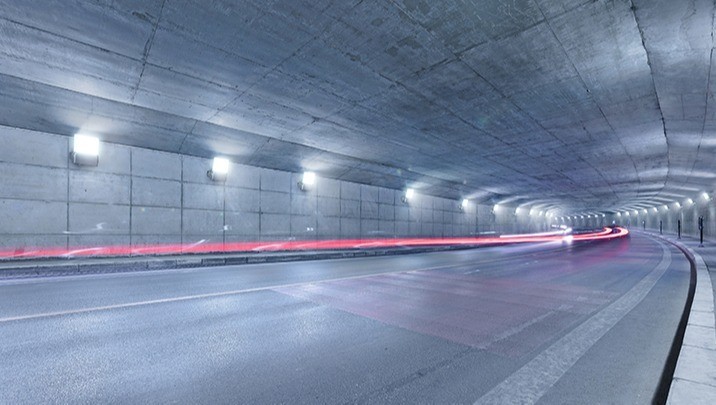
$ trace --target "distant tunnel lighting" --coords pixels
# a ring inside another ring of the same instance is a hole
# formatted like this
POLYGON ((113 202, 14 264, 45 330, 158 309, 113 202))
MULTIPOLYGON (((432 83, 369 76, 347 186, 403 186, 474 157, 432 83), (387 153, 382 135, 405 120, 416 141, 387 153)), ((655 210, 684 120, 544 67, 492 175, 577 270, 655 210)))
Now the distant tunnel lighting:
POLYGON ((662 207, 666 210, 670 210, 669 209, 667 205, 665 205, 662 207))
POLYGON ((220 157, 214 157, 211 170, 207 172, 208 177, 213 180, 219 182, 225 181, 228 175, 230 165, 230 161, 228 159, 220 157))
POLYGON ((695 202, 690 198, 689 198, 686 200, 689 205, 693 204, 695 202))
POLYGON ((467 208, 468 204, 469 204, 469 200, 468 199, 464 199, 461 201, 461 205, 463 209, 467 208))
POLYGON ((648 213, 647 209, 643 209, 643 213, 645 214, 649 214, 648 213))
POLYGON ((314 172, 308 171, 303 173, 302 179, 298 184, 299 188, 303 191, 306 191, 315 184, 316 180, 316 175, 314 172))
POLYGON ((634 215, 638 215, 638 210, 634 210, 634 215))
POLYGON ((538 215, 541 216, 542 216, 544 212, 543 211, 539 211, 538 215))
POLYGON ((76 134, 73 138, 73 146, 71 156, 72 162, 78 165, 94 166, 98 165, 100 143, 98 138, 91 136, 80 134, 76 134))
POLYGON ((708 193, 704 192, 702 195, 702 197, 706 200, 710 200, 710 197, 708 193))
POLYGON ((605 218, 607 216, 604 214, 602 214, 602 218, 605 218))
POLYGON ((681 208, 681 204, 679 202, 675 202, 674 204, 677 208, 681 208))
POLYGON ((617 216, 621 217, 619 216, 622 216, 622 214, 618 212, 617 215, 617 216))
POLYGON ((654 212, 658 212, 658 209, 655 207, 652 208, 654 212))
POLYGON ((626 216, 630 216, 630 214, 627 210, 625 213, 626 216))

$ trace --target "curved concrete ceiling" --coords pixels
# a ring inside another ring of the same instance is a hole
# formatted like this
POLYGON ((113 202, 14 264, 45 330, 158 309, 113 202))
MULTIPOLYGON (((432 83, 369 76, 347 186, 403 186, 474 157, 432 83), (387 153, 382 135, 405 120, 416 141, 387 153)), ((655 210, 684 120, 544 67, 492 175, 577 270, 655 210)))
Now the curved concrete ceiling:
POLYGON ((457 198, 467 196, 494 202, 531 205, 564 211, 641 208, 697 196, 700 191, 712 191, 716 180, 716 116, 710 81, 713 57, 714 2, 697 0, 635 0, 631 1, 557 0, 301 0, 191 1, 187 0, 29 1, 0 0, 0 124, 70 135, 80 130, 94 132, 108 141, 199 156, 228 155, 238 162, 293 171, 312 169, 328 177, 398 188, 412 186, 428 194, 457 198))

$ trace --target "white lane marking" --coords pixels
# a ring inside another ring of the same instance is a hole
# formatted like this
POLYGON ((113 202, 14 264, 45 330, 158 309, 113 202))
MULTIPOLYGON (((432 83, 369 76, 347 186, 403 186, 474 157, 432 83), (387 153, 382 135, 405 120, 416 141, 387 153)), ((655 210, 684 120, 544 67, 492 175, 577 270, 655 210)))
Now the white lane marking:
POLYGON ((659 264, 630 290, 620 298, 590 318, 556 342, 476 401, 475 404, 534 404, 600 339, 643 300, 669 267, 672 261, 670 249, 660 242, 656 242, 662 247, 663 255, 659 264))
POLYGON ((277 285, 234 290, 220 292, 190 295, 151 300, 109 305, 78 309, 43 313, 0 318, 0 323, 62 316, 134 307, 201 299, 227 296, 269 290, 293 287, 328 282, 365 278, 391 274, 428 271, 449 268, 450 266, 441 265, 423 268, 375 273, 345 277, 341 277, 277 285))

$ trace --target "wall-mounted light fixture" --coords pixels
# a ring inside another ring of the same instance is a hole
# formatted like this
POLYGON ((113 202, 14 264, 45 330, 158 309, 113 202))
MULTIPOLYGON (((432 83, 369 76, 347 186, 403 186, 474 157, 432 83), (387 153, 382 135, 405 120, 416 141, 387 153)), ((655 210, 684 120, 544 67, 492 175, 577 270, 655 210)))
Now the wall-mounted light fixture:
POLYGON ((411 188, 407 188, 409 189, 406 189, 402 197, 401 198, 402 202, 406 204, 414 197, 414 190, 411 188))
POLYGON ((98 138, 91 136, 80 134, 76 134, 73 138, 73 147, 70 156, 71 160, 74 164, 88 166, 98 166, 99 154, 99 149, 100 147, 98 138))
POLYGON ((705 192, 703 194, 702 192, 702 196, 705 200, 709 201, 711 198, 709 194, 705 192))
POLYGON ((681 208, 681 204, 679 202, 675 202, 674 204, 677 209, 680 209, 681 208))
POLYGON ((218 157, 213 158, 212 168, 207 172, 207 176, 212 180, 218 182, 225 182, 228 176, 230 164, 229 159, 218 157))
POLYGON ((656 207, 652 207, 652 208, 654 212, 658 212, 658 208, 656 207))
POLYGON ((315 184, 316 180, 316 175, 314 172, 306 171, 308 172, 304 172, 301 181, 298 182, 298 186, 302 191, 306 191, 310 189, 315 184))
POLYGON ((469 202, 469 200, 467 199, 462 199, 462 200, 459 205, 459 209, 462 211, 464 211, 467 209, 469 202))
POLYGON ((688 205, 692 205, 694 202, 691 198, 687 198, 686 202, 688 205))

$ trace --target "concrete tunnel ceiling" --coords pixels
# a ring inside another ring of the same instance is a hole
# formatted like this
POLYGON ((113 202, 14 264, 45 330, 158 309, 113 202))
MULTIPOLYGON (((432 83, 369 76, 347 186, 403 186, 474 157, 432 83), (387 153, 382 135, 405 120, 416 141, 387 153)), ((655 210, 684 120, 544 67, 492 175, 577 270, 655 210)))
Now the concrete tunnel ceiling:
POLYGON ((316 170, 321 176, 397 188, 412 186, 422 193, 453 198, 471 197, 484 202, 525 205, 558 211, 636 209, 675 201, 713 190, 716 179, 716 111, 710 84, 713 62, 714 3, 710 1, 662 0, 605 1, 543 0, 459 0, 437 2, 426 0, 256 0, 242 1, 132 0, 96 1, 39 0, 31 1, 0 0, 0 124, 67 135, 80 131, 96 133, 105 141, 205 157, 224 154, 236 162, 291 171, 316 170))

